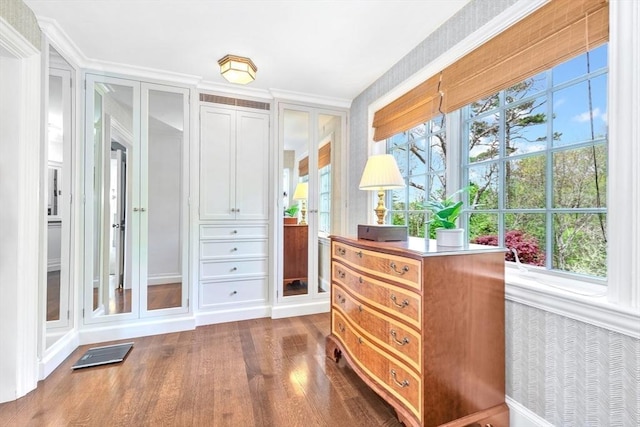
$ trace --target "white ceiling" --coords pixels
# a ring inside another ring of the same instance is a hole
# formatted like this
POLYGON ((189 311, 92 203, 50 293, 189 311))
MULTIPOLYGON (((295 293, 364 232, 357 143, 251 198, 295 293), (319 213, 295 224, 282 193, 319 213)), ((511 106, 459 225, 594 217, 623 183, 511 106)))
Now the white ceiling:
POLYGON ((227 54, 251 57, 258 68, 257 78, 248 88, 294 92, 351 101, 470 0, 147 0, 23 0, 38 17, 53 19, 89 60, 129 65, 193 76, 203 84, 229 85, 219 74, 217 60, 227 54))

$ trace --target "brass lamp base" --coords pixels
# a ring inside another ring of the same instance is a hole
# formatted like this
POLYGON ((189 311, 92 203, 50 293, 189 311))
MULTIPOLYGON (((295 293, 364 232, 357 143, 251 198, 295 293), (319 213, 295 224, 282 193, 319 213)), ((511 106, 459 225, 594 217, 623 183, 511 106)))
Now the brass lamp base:
POLYGON ((378 193, 378 202, 376 207, 374 210, 378 219, 376 224, 384 224, 384 222, 387 210, 384 203, 384 197, 385 193, 383 190, 379 190, 378 193))
POLYGON ((307 225, 306 218, 306 214, 307 210, 306 208, 306 204, 305 200, 302 200, 301 215, 301 219, 299 223, 301 225, 307 225))

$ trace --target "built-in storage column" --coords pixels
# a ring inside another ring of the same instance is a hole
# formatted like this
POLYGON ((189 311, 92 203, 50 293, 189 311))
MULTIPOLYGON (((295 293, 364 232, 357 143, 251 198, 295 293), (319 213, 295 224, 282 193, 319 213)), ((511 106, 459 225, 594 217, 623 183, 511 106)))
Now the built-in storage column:
MULTIPOLYGON (((211 322, 265 316, 269 314, 267 307, 269 298, 269 258, 268 253, 269 231, 270 121, 269 104, 255 103, 258 109, 221 105, 202 101, 200 110, 199 185, 199 309, 204 312, 227 312, 227 317, 213 317, 204 322, 211 322)), ((218 99, 229 99, 201 94, 201 101, 210 97, 218 99)))

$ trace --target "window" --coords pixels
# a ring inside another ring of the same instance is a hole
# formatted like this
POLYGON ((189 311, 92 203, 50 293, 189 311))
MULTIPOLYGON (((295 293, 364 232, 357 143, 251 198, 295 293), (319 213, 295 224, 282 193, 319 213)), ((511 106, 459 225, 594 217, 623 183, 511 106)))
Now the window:
POLYGON ((319 204, 318 215, 319 221, 318 228, 319 232, 328 234, 330 233, 331 193, 331 163, 319 169, 319 204))
POLYGON ((387 220, 396 225, 407 225, 409 236, 425 237, 425 224, 428 219, 422 204, 430 197, 440 197, 446 192, 446 146, 445 115, 438 118, 417 126, 407 131, 395 135, 387 140, 387 153, 393 155, 406 182, 406 188, 387 192, 391 200, 387 200, 386 205, 391 206, 387 215, 387 220))
MULTIPOLYGON (((472 242, 514 248, 521 263, 599 278, 607 277, 606 185, 607 181, 607 65, 608 48, 606 44, 515 85, 462 108, 462 157, 461 180, 470 184, 464 225, 472 242)), ((446 177, 447 153, 445 120, 444 115, 387 139, 387 152, 394 155, 407 184, 406 188, 388 192, 389 222, 398 225, 407 225, 410 236, 424 237, 427 215, 422 206, 428 197, 441 198, 458 188, 447 189, 446 177)), ((516 261, 514 252, 506 254, 506 260, 516 261)))
MULTIPOLYGON (((607 277, 606 185, 607 181, 607 45, 603 45, 502 91, 463 107, 463 182, 470 182, 469 203, 470 209, 466 218, 466 228, 472 242, 515 248, 522 263, 544 267, 548 270, 562 271, 601 278, 607 277)), ((507 253, 507 260, 515 260, 514 253, 507 253)))

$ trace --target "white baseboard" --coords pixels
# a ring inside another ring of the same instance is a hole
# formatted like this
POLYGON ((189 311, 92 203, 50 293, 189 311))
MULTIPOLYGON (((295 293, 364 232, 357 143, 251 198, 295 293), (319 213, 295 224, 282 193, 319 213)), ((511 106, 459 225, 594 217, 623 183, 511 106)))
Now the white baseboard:
POLYGON ((506 402, 509 408, 510 420, 510 427, 554 427, 553 425, 528 409, 518 402, 506 395, 506 402))
POLYGON ((214 324, 253 319, 259 318, 270 317, 272 308, 271 305, 262 305, 260 306, 229 309, 209 312, 201 311, 196 314, 196 326, 200 326, 214 324))
POLYGON ((330 312, 330 300, 323 300, 309 303, 292 304, 273 306, 271 316, 274 319, 313 314, 330 312))
POLYGON ((148 285, 152 286, 153 285, 158 285, 174 283, 182 283, 182 276, 178 274, 176 275, 164 275, 152 276, 148 276, 147 281, 148 285))
POLYGON ((79 338, 76 330, 69 331, 58 339, 48 348, 46 350, 43 357, 38 361, 39 380, 43 380, 57 368, 79 345, 79 338))
POLYGON ((84 327, 78 332, 79 336, 79 345, 83 345, 97 343, 127 339, 164 334, 186 331, 195 329, 196 325, 196 319, 191 315, 186 315, 182 317, 159 319, 142 319, 138 322, 128 322, 124 324, 110 325, 99 325, 84 327))

